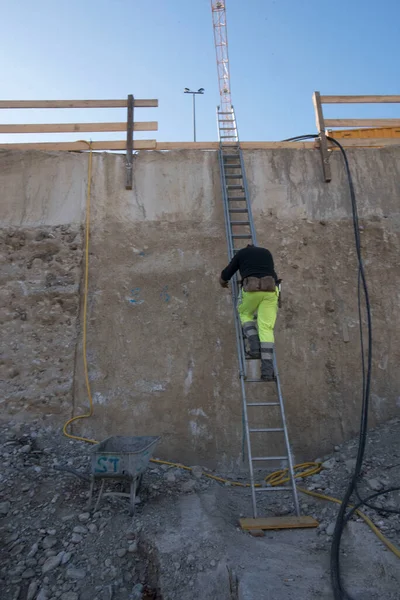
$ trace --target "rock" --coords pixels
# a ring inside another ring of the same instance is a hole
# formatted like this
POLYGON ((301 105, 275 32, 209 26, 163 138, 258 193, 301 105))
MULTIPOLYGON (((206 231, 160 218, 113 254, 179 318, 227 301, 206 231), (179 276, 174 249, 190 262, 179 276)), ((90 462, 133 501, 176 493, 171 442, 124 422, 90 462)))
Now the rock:
POLYGON ((57 544, 57 540, 55 537, 51 536, 48 536, 43 539, 42 544, 44 549, 49 549, 56 545, 57 544))
POLYGON ((330 458, 332 459, 327 460, 322 463, 322 468, 328 470, 332 470, 336 465, 337 464, 335 458, 330 458))
POLYGON ((31 450, 32 448, 30 444, 26 444, 20 448, 20 453, 25 454, 27 454, 32 451, 31 450))
POLYGON ((73 514, 68 514, 70 515, 65 515, 61 517, 61 521, 66 522, 74 519, 75 517, 75 515, 73 514))
POLYGON ((79 598, 78 594, 72 591, 70 591, 62 593, 61 598, 61 600, 79 600, 79 598))
POLYGON ((71 542, 75 544, 77 544, 81 542, 83 538, 82 537, 82 536, 76 533, 73 533, 71 537, 71 542))
POLYGON ((192 492, 196 486, 196 481, 192 480, 185 481, 181 486, 182 491, 185 492, 192 492))
POLYGON ((7 515, 9 511, 11 506, 10 502, 6 501, 0 503, 0 515, 7 515))
POLYGON ((34 543, 31 548, 27 556, 28 558, 32 558, 37 554, 38 548, 38 543, 34 543))
POLYGON ((381 481, 377 479, 369 479, 368 478, 367 483, 371 489, 375 491, 379 491, 383 490, 384 487, 381 481))
POLYGON ((112 564, 111 558, 110 560, 109 558, 105 560, 105 566, 109 568, 113 565, 112 564))
POLYGON ((128 552, 131 553, 136 553, 138 550, 138 545, 136 541, 135 541, 131 543, 130 543, 128 547, 128 552))
POLYGON ((254 537, 263 537, 265 536, 265 532, 263 530, 259 530, 255 529, 249 531, 250 535, 254 537))
POLYGON ((349 460, 345 460, 345 466, 347 471, 349 472, 353 472, 355 468, 356 464, 356 459, 347 459, 349 460))
POLYGON ((36 600, 48 600, 48 593, 46 589, 47 588, 41 588, 38 595, 37 594, 36 600))
POLYGON ((61 564, 63 565, 67 564, 71 558, 72 555, 71 552, 64 552, 62 553, 61 564))
POLYGON ((51 536, 55 536, 56 534, 56 529, 48 529, 47 532, 48 535, 51 536))
POLYGON ((28 588, 26 600, 33 600, 36 594, 38 587, 39 584, 38 583, 36 580, 32 580, 28 588))
POLYGON ((86 512, 87 513, 81 513, 78 517, 79 521, 82 522, 87 522, 90 518, 90 513, 86 512))
POLYGON ((86 572, 84 569, 80 569, 72 567, 69 567, 66 572, 66 574, 67 578, 75 580, 81 580, 85 578, 86 576, 86 572))
POLYGON ((129 600, 142 600, 143 594, 143 585, 139 583, 134 586, 131 593, 129 597, 129 600))
POLYGON ((203 475, 203 469, 199 466, 193 466, 192 469, 191 473, 193 477, 200 480, 203 475))
POLYGON ((73 532, 79 534, 87 534, 88 530, 86 527, 77 525, 73 528, 73 532))
POLYGON ((96 525, 92 523, 93 524, 89 524, 88 527, 89 530, 92 534, 97 532, 97 527, 96 525))
POLYGON ((172 472, 168 471, 164 476, 164 478, 167 482, 171 483, 175 483, 176 482, 176 478, 174 474, 172 472))
POLYGON ((126 555, 127 551, 125 548, 121 548, 117 550, 117 555, 119 558, 123 558, 126 555))
POLYGON ((26 570, 21 574, 21 577, 24 579, 29 579, 35 576, 35 571, 31 568, 26 570))
POLYGON ((42 573, 44 574, 49 572, 53 570, 59 566, 61 562, 62 558, 63 552, 60 552, 58 555, 50 557, 46 560, 42 567, 42 573))
POLYGON ((216 565, 216 561, 215 560, 211 560, 210 562, 210 566, 213 567, 217 566, 216 565))
POLYGON ((36 567, 37 565, 37 560, 34 558, 27 558, 25 562, 26 566, 29 567, 36 567))
POLYGON ((333 520, 326 528, 326 534, 330 536, 332 536, 334 532, 336 523, 333 520))

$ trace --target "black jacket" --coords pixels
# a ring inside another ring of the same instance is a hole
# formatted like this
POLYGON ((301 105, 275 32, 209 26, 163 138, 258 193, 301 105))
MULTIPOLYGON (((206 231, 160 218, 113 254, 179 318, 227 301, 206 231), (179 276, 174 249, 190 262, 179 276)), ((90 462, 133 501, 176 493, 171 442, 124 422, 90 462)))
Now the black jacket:
POLYGON ((256 277, 273 276, 276 282, 278 283, 278 278, 274 268, 274 263, 272 255, 270 251, 264 248, 249 245, 237 252, 229 264, 221 273, 221 279, 224 281, 229 281, 235 273, 239 270, 242 280, 251 276, 256 277))

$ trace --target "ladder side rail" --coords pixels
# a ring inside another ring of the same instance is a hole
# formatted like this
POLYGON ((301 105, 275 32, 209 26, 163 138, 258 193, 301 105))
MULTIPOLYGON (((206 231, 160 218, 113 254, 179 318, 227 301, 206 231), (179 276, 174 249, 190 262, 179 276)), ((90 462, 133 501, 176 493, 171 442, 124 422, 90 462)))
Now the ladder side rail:
POLYGON ((242 150, 240 148, 239 152, 240 164, 241 164, 242 178, 243 185, 245 192, 247 209, 248 213, 248 218, 250 225, 250 230, 252 237, 252 243, 257 246, 257 239, 253 217, 252 212, 247 180, 242 150))
MULTIPOLYGON (((236 273, 231 281, 231 294, 234 313, 236 343, 240 373, 240 382, 242 398, 242 406, 244 426, 244 433, 246 440, 251 486, 253 513, 255 519, 257 516, 257 509, 254 480, 254 473, 252 457, 251 442, 249 432, 249 428, 247 406, 247 399, 245 385, 246 367, 244 341, 242 333, 242 329, 237 308, 239 297, 239 283, 236 273)), ((234 257, 233 241, 231 227, 231 221, 229 211, 229 202, 227 198, 227 194, 224 163, 222 149, 220 148, 219 153, 220 169, 221 185, 223 196, 224 211, 226 236, 228 248, 228 255, 230 259, 234 257)))
POLYGON ((219 116, 220 106, 217 106, 216 113, 217 128, 218 142, 221 143, 220 133, 220 129, 219 116))
POLYGON ((293 462, 290 445, 287 428, 286 418, 284 404, 282 395, 281 391, 280 380, 278 371, 275 350, 273 353, 273 364, 276 377, 276 384, 279 401, 281 412, 282 421, 284 432, 285 443, 287 451, 288 457, 288 467, 292 488, 296 515, 300 517, 300 509, 299 504, 296 484, 294 476, 293 462))

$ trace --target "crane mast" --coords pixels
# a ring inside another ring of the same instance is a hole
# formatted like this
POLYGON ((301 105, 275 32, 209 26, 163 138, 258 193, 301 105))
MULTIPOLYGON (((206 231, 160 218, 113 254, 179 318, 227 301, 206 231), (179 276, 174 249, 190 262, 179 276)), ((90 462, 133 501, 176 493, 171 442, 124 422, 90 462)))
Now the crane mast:
POLYGON ((224 138, 224 141, 238 141, 235 115, 232 104, 231 95, 229 61, 226 12, 226 2, 211 0, 211 5, 217 66, 218 79, 220 99, 220 105, 217 110, 218 128, 219 139, 224 138))

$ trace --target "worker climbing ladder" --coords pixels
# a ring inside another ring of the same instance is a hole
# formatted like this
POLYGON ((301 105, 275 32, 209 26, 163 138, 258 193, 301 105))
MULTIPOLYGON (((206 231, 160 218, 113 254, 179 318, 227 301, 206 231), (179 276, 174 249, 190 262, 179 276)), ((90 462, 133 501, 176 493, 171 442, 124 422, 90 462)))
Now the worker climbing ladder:
MULTIPOLYGON (((294 477, 293 467, 280 382, 275 353, 273 353, 273 362, 276 381, 268 383, 257 377, 250 376, 249 362, 254 360, 246 357, 245 342, 238 313, 236 309, 240 295, 239 281, 235 273, 231 285, 231 290, 235 316, 236 339, 239 364, 239 373, 243 407, 244 432, 248 456, 253 510, 253 517, 257 519, 257 494, 288 490, 292 491, 296 515, 300 515, 298 497, 294 477), (289 472, 290 486, 257 486, 254 478, 255 462, 259 465, 269 461, 285 462, 289 472), (263 434, 267 436, 274 436, 273 445, 277 446, 275 436, 283 436, 286 454, 278 456, 265 455, 253 456, 252 447, 252 437, 256 434, 263 434), (262 384, 266 386, 276 384, 277 400, 257 402, 247 400, 252 393, 248 387, 262 384), (259 423, 269 420, 267 416, 272 407, 279 407, 281 427, 273 427, 259 423), (249 424, 249 407, 256 413, 263 411, 255 423, 249 424)), ((220 172, 229 260, 231 260, 236 252, 248 244, 256 244, 256 233, 253 221, 242 153, 240 145, 234 109, 220 111, 218 106, 217 115, 220 147, 219 154, 220 172)))

